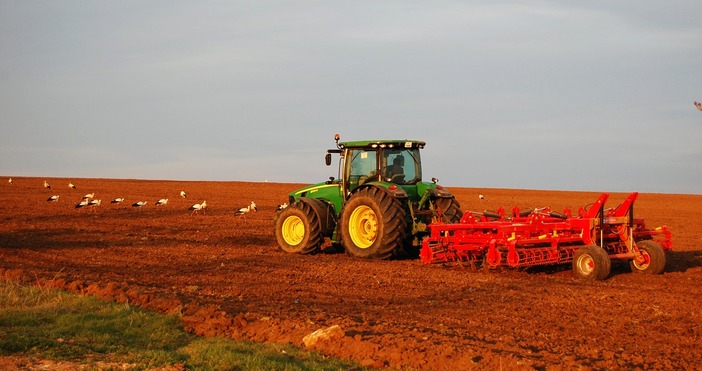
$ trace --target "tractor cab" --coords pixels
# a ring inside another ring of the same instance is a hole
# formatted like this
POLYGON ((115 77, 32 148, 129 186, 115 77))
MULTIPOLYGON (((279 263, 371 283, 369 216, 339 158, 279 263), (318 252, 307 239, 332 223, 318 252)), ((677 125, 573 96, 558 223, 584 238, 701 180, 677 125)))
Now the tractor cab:
POLYGON ((371 182, 391 183, 401 186, 416 186, 422 179, 420 151, 425 145, 424 141, 408 140, 377 140, 365 141, 339 142, 338 134, 335 138, 338 149, 328 150, 327 157, 327 165, 331 165, 331 153, 338 153, 342 156, 339 165, 339 171, 343 192, 347 195, 354 191, 358 187, 371 182))

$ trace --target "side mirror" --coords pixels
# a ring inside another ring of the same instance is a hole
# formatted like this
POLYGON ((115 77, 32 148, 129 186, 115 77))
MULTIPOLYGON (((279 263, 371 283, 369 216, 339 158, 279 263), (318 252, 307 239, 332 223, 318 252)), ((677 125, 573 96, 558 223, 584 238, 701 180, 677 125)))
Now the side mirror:
POLYGON ((332 157, 330 153, 327 153, 325 156, 325 162, 327 166, 330 166, 332 162, 332 157))

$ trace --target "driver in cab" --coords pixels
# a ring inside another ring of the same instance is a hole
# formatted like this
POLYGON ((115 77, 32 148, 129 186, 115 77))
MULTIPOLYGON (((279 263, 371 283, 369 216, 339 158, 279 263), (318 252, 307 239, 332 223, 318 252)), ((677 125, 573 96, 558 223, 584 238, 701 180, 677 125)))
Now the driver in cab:
POLYGON ((404 183, 404 157, 398 154, 393 160, 392 164, 386 168, 386 180, 391 182, 398 183, 404 183))

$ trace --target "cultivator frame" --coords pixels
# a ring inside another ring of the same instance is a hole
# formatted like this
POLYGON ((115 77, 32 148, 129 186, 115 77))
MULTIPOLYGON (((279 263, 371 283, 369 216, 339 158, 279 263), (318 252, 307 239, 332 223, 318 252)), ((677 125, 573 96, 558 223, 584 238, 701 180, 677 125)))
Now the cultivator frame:
POLYGON ((633 270, 651 273, 661 273, 665 265, 665 252, 672 249, 671 232, 664 226, 647 230, 643 219, 634 219, 634 203, 638 196, 638 191, 629 195, 624 202, 615 208, 604 208, 610 194, 604 193, 588 208, 581 207, 576 217, 568 208, 562 213, 553 211, 549 208, 522 210, 514 206, 510 217, 506 216, 503 207, 496 212, 465 212, 459 223, 433 223, 429 225, 430 233, 423 241, 420 256, 424 263, 438 263, 464 261, 496 268, 501 266, 515 268, 572 263, 575 274, 583 278, 602 279, 609 274, 611 260, 629 260, 633 270))

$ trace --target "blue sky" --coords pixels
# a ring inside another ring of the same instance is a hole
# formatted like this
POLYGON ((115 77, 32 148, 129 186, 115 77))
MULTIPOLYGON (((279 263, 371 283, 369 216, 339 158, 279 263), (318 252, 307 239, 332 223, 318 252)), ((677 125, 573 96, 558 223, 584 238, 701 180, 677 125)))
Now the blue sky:
POLYGON ((92 177, 188 180, 231 180, 315 183, 337 173, 322 162, 325 149, 333 147, 333 133, 341 133, 342 139, 407 138, 427 141, 423 154, 425 178, 438 177, 445 186, 468 187, 679 193, 702 193, 702 114, 692 104, 702 99, 702 5, 700 1, 362 1, 26 1, 0 0, 0 176, 92 177))

